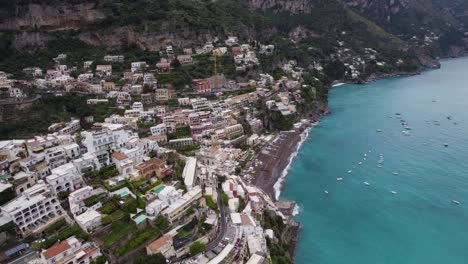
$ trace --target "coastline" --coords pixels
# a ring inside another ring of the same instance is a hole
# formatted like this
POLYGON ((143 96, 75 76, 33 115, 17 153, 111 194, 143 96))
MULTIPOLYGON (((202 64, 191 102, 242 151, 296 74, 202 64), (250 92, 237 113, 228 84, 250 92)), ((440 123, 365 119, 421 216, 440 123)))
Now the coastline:
MULTIPOLYGON (((298 154, 303 144, 308 137, 310 129, 314 127, 319 121, 321 117, 332 113, 328 108, 328 102, 322 102, 321 110, 314 113, 309 113, 307 117, 310 123, 308 126, 294 129, 294 131, 290 131, 287 137, 289 144, 282 143, 277 147, 281 149, 277 162, 272 162, 267 159, 267 166, 272 166, 265 170, 265 164, 261 154, 256 158, 262 161, 263 173, 254 173, 255 177, 254 184, 266 192, 271 197, 273 201, 279 201, 281 190, 288 175, 290 167, 295 158, 298 154), (257 180, 260 178, 267 178, 267 181, 257 180), (265 172, 268 172, 268 176, 265 172)), ((329 85, 328 89, 348 84, 366 84, 383 79, 397 77, 412 76, 422 74, 425 70, 440 69, 440 59, 432 64, 426 64, 425 67, 413 72, 399 72, 372 74, 365 79, 351 82, 347 81, 337 80, 333 82, 329 85)), ((296 246, 300 237, 301 224, 293 220, 292 217, 300 213, 299 207, 296 203, 292 214, 287 216, 289 220, 288 225, 291 229, 291 248, 288 250, 292 260, 294 261, 296 246)), ((455 58, 463 57, 462 55, 455 58)))
POLYGON ((308 130, 312 127, 308 124, 304 124, 299 127, 289 131, 282 131, 270 142, 260 152, 256 158, 262 163, 256 170, 254 174, 254 179, 253 184, 265 191, 274 201, 278 201, 283 183, 287 176, 289 167, 292 163, 294 158, 298 153, 302 145, 305 141, 308 135, 308 130))

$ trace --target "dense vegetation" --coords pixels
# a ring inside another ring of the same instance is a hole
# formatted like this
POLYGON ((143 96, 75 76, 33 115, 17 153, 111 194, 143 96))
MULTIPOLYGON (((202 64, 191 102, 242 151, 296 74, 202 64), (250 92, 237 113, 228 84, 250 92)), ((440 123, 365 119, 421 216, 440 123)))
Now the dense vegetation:
POLYGON ((81 127, 86 128, 91 125, 83 120, 85 116, 93 116, 95 122, 103 122, 106 117, 118 113, 123 114, 123 110, 112 106, 111 102, 107 104, 88 105, 85 100, 92 98, 91 96, 75 95, 71 94, 62 96, 44 96, 34 103, 31 109, 23 110, 17 110, 14 116, 21 116, 21 120, 13 120, 5 123, 9 125, 0 125, 0 139, 5 139, 13 137, 18 138, 22 138, 37 134, 42 134, 47 133, 47 129, 52 123, 59 122, 70 121, 71 117, 81 120, 81 127))

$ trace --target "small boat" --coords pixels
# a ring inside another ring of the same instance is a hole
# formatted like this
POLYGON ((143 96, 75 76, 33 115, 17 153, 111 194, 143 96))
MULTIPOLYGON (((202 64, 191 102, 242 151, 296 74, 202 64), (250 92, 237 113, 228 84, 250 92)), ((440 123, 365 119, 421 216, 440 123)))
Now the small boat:
POLYGON ((448 118, 446 119, 451 120, 451 117, 449 116, 446 117, 448 118))
POLYGON ((367 152, 371 153, 373 151, 370 150, 367 152))
POLYGON ((367 154, 364 154, 364 157, 367 157, 367 154))
POLYGON ((362 165, 362 162, 357 163, 360 165, 362 165))
POLYGON ((368 182, 364 182, 365 185, 368 186, 371 184, 368 182))
POLYGON ((397 195, 397 192, 392 190, 391 193, 395 195, 396 193, 397 195))
POLYGON ((384 162, 383 158, 382 160, 379 160, 378 163, 380 164, 384 162))
POLYGON ((457 200, 452 200, 452 203, 459 205, 461 203, 457 200))
POLYGON ((382 129, 378 129, 375 131, 379 132, 382 132, 382 129))
POLYGON ((393 175, 399 175, 399 173, 397 172, 393 172, 393 175))
POLYGON ((348 170, 348 173, 352 173, 352 170, 348 170))
POLYGON ((412 128, 408 126, 403 127, 407 130, 411 130, 412 128))
POLYGON ((401 115, 401 113, 397 113, 399 112, 396 113, 394 114, 398 116, 401 115))
POLYGON ((329 194, 329 193, 326 189, 324 192, 325 194, 329 194))
POLYGON ((342 178, 336 178, 337 181, 342 181, 344 179, 342 178))
POLYGON ((362 159, 365 161, 368 159, 364 158, 362 159))
POLYGON ((402 133, 403 134, 407 136, 411 135, 410 134, 410 132, 405 130, 403 130, 402 133))
POLYGON ((382 168, 382 165, 377 165, 377 167, 382 168))
POLYGON ((448 147, 448 144, 446 143, 444 143, 444 147, 448 147))

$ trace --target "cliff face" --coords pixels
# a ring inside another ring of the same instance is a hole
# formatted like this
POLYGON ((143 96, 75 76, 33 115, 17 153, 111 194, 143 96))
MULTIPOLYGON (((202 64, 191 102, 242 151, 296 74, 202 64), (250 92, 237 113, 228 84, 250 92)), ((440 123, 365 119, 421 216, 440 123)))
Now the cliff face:
POLYGON ((179 46, 189 46, 195 43, 199 44, 212 40, 216 37, 231 34, 247 39, 273 33, 273 29, 259 26, 255 22, 261 19, 246 9, 242 10, 240 3, 236 1, 223 1, 219 4, 177 0, 157 1, 148 1, 138 0, 130 2, 126 1, 108 1, 96 0, 76 1, 70 0, 60 1, 35 1, 29 5, 25 0, 14 6, 9 6, 8 10, 0 11, 0 34, 7 34, 12 47, 17 50, 44 48, 49 41, 56 39, 60 34, 75 38, 93 46, 104 46, 115 49, 132 44, 147 50, 156 50, 170 43, 179 46))
POLYGON ((96 3, 70 4, 62 4, 51 5, 43 4, 30 4, 22 6, 17 6, 12 16, 7 18, 0 22, 0 30, 32 30, 36 29, 44 31, 54 31, 74 29, 78 29, 105 18, 105 14, 100 10, 96 9, 96 3))
POLYGON ((257 10, 264 10, 262 11, 272 10, 276 12, 285 12, 293 14, 310 13, 311 8, 313 8, 313 4, 311 0, 287 0, 289 1, 281 0, 244 0, 247 5, 252 9, 257 10))

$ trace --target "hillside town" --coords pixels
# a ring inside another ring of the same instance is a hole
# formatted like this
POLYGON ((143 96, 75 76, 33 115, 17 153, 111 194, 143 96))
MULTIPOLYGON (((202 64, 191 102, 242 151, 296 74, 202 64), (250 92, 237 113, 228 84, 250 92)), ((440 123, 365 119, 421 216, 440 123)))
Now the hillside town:
POLYGON ((168 46, 160 51, 161 60, 153 66, 143 61, 130 62, 130 68, 114 72, 114 64, 128 62, 123 54, 106 55, 102 58, 103 64, 85 60, 81 69, 64 64, 68 54, 59 54, 54 59, 55 69, 25 68, 24 73, 28 78, 16 80, 6 73, 0 73, 0 92, 2 100, 12 103, 30 99, 23 87, 36 90, 40 96, 60 97, 72 92, 78 96, 92 95, 86 102, 90 108, 101 105, 121 111, 96 122, 93 114, 50 124, 48 132, 27 138, 0 141, 0 227, 1 263, 150 263, 149 258, 159 258, 171 263, 280 263, 277 258, 285 258, 284 251, 293 251, 299 225, 291 219, 294 202, 276 200, 273 188, 310 123, 297 114, 305 90, 308 97, 315 97, 315 88, 302 83, 302 69, 291 60, 283 66, 283 75, 276 78, 267 73, 260 73, 257 79, 240 82, 228 79, 217 67, 222 56, 232 56, 236 72, 248 71, 260 65, 257 55, 270 56, 274 50, 274 45, 241 44, 236 37, 229 37, 221 47, 210 43, 194 49, 168 46), (161 80, 177 67, 197 64, 198 56, 207 56, 214 65, 214 74, 207 78, 193 79, 191 86, 178 89, 161 80), (283 127, 274 127, 264 120, 276 116, 275 125, 286 123, 283 127))

